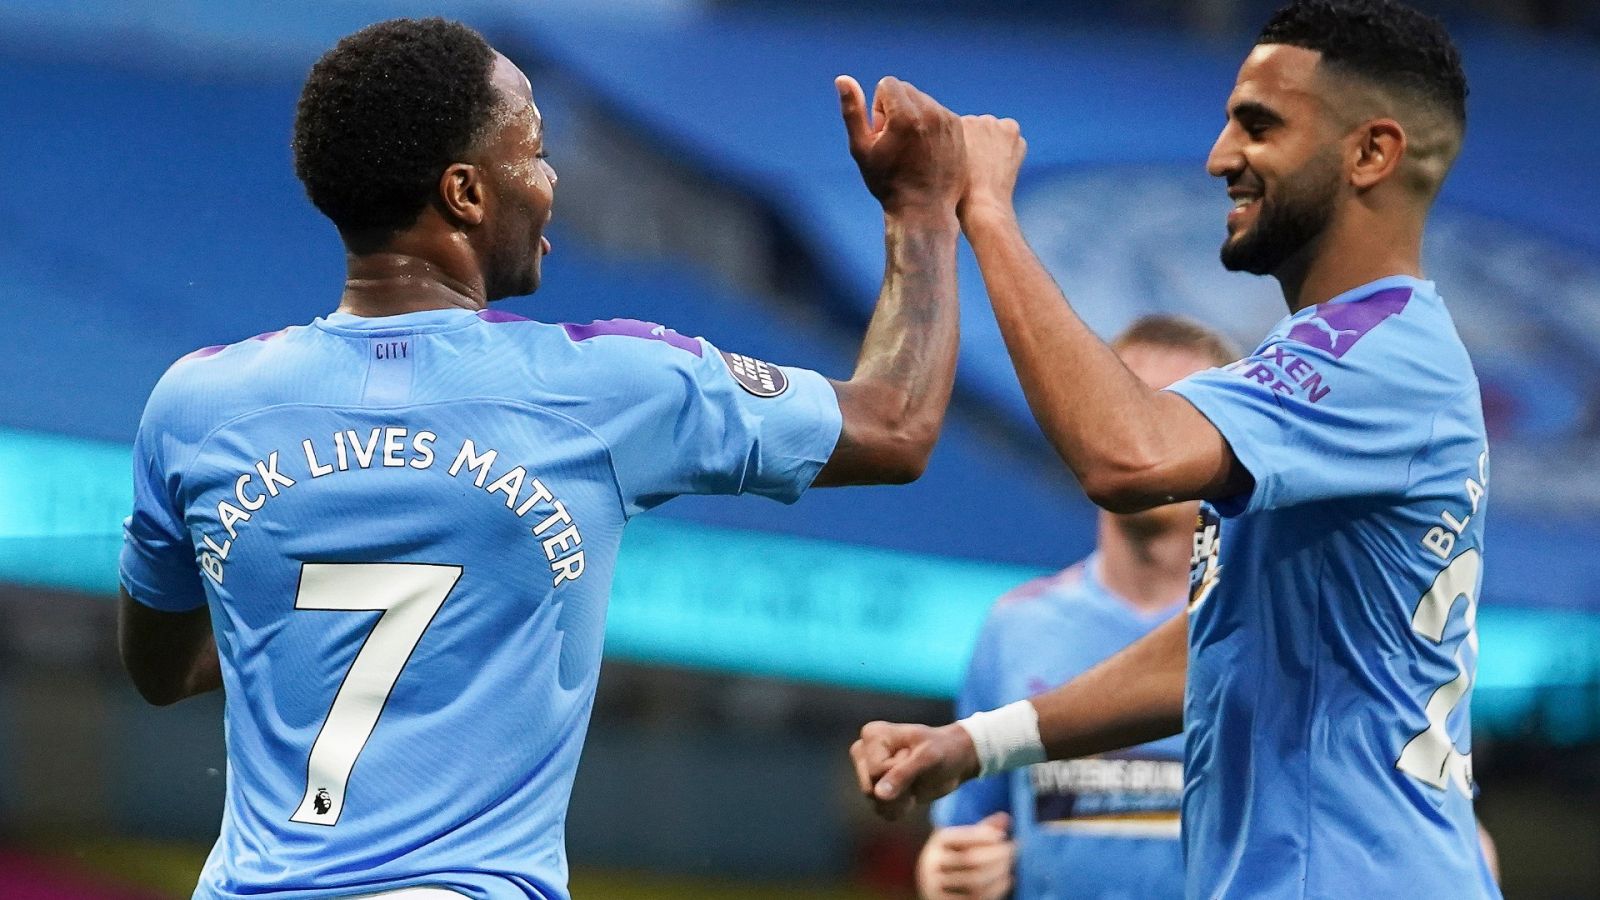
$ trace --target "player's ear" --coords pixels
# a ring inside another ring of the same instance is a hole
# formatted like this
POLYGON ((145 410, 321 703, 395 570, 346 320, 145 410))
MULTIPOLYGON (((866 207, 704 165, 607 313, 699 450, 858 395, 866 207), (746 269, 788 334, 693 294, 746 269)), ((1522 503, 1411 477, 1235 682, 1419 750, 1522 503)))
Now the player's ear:
POLYGON ((1356 131, 1355 161, 1350 177, 1352 186, 1361 191, 1372 187, 1387 179, 1399 169, 1407 144, 1407 137, 1401 125, 1393 119, 1382 118, 1363 123, 1356 131))
POLYGON ((454 223, 475 227, 483 222, 485 215, 485 185, 481 170, 476 166, 465 163, 453 163, 442 173, 438 187, 439 199, 444 211, 454 223))

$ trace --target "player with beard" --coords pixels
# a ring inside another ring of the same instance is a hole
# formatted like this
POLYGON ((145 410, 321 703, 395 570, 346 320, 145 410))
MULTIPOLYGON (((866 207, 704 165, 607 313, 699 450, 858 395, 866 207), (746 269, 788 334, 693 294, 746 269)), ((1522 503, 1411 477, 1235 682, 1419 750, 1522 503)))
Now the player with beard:
POLYGON ((434 19, 385 21, 345 38, 311 68, 293 129, 296 170, 311 200, 339 229, 349 269, 335 311, 308 324, 191 354, 171 367, 151 395, 135 444, 134 506, 121 559, 121 653, 144 697, 161 705, 226 685, 227 797, 221 830, 195 897, 566 898, 565 812, 594 696, 612 573, 625 523, 681 493, 753 493, 792 503, 810 486, 914 480, 930 454, 950 395, 957 348, 956 207, 966 175, 960 119, 894 78, 879 83, 871 109, 853 79, 836 83, 852 155, 884 212, 888 266, 854 374, 847 382, 722 351, 708 342, 640 321, 546 324, 492 309, 490 302, 538 288, 556 177, 545 157, 545 125, 525 74, 465 25, 434 19))
POLYGON ((1185 499, 1207 500, 1195 537, 1188 612, 1058 690, 937 728, 877 722, 851 748, 861 788, 888 816, 949 791, 962 781, 1038 762, 1093 754, 1186 731, 1182 813, 1188 897, 1498 897, 1476 837, 1470 745, 1470 700, 1478 647, 1475 629, 1489 466, 1478 384, 1470 360, 1432 283, 1423 279, 1419 252, 1427 213, 1464 138, 1466 85, 1457 53, 1439 22, 1388 0, 1299 0, 1271 17, 1238 74, 1208 166, 1234 201, 1221 254, 1224 266, 1277 278, 1290 312, 1248 358, 1156 392, 1140 381, 1082 324, 1027 246, 1011 203, 1025 147, 1015 122, 967 117, 969 179, 960 214, 1022 384, 1040 425, 1091 498, 1107 509, 1127 512, 1185 499))

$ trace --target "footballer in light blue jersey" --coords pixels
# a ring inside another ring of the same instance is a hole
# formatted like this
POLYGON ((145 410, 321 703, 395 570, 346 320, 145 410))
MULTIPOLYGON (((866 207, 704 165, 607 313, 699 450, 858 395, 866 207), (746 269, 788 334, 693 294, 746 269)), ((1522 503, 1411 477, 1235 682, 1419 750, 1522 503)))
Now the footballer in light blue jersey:
POLYGON ((237 898, 263 890, 428 883, 483 897, 559 897, 566 879, 561 827, 595 690, 610 583, 623 526, 629 517, 682 493, 754 493, 792 502, 809 485, 839 437, 840 412, 830 385, 815 373, 757 363, 650 324, 617 320, 580 326, 542 324, 502 313, 451 309, 375 318, 335 314, 261 338, 198 352, 172 366, 149 400, 136 445, 136 503, 122 560, 122 582, 139 602, 174 613, 210 605, 226 693, 229 764, 225 820, 196 896, 237 898))
MULTIPOLYGON (((1183 896, 1183 861, 1179 835, 1179 809, 1183 780, 1183 738, 1176 736, 1086 759, 1043 762, 1024 769, 967 782, 932 807, 932 819, 939 828, 975 824, 997 812, 1010 813, 1016 849, 1016 897, 1020 900, 1091 898, 1102 900, 1158 900, 1183 896)), ((989 615, 974 650, 956 706, 958 717, 1001 706, 1063 684, 1182 610, 1182 597, 1159 609, 1142 609, 1109 589, 1099 577, 1100 558, 1093 556, 1057 574, 1031 582, 1002 597, 989 615)))
POLYGON ((938 728, 872 722, 852 750, 862 788, 887 816, 978 772, 1006 770, 1044 757, 1073 758, 1184 731, 1186 776, 1182 817, 1189 898, 1497 898, 1472 813, 1470 714, 1490 466, 1477 379, 1448 312, 1423 270, 1420 254, 1428 213, 1465 138, 1467 84, 1459 55, 1441 22, 1393 0, 1294 0, 1271 17, 1239 69, 1206 170, 1227 184, 1223 267, 1277 278, 1290 313, 1249 358, 1158 391, 1146 391, 1081 322, 1027 248, 1009 202, 1021 141, 1001 123, 972 119, 967 143, 995 162, 969 175, 969 190, 983 193, 965 225, 1025 392, 1046 434, 1094 501, 1112 511, 1135 511, 1186 498, 1210 501, 1194 540, 1189 611, 1067 685, 1003 711, 938 728))
POLYGON ((842 78, 837 86, 853 154, 871 191, 883 200, 890 262, 854 375, 842 383, 721 350, 656 324, 617 319, 585 325, 546 324, 487 309, 489 301, 538 288, 557 175, 545 160, 543 123, 525 75, 466 26, 438 19, 381 22, 344 39, 311 69, 295 120, 296 169, 312 202, 339 227, 349 269, 337 312, 303 325, 191 354, 170 368, 150 397, 135 444, 135 500, 121 560, 120 651, 136 687, 158 705, 224 686, 229 767, 222 830, 195 892, 196 898, 406 896, 563 900, 568 895, 563 823, 595 691, 611 577, 628 519, 681 494, 757 494, 792 503, 808 486, 908 482, 927 464, 952 387, 957 338, 955 255, 962 141, 956 116, 893 78, 878 85, 874 126, 860 85, 842 78))
POLYGON ((1186 700, 1187 774, 1183 811, 1192 895, 1336 897, 1360 884, 1362 897, 1498 897, 1479 848, 1472 802, 1470 706, 1479 645, 1474 625, 1481 575, 1489 466, 1478 381, 1433 283, 1398 275, 1379 280, 1288 316, 1247 359, 1172 386, 1215 425, 1256 480, 1248 494, 1214 502, 1199 526, 1189 619, 1190 652, 1186 700))

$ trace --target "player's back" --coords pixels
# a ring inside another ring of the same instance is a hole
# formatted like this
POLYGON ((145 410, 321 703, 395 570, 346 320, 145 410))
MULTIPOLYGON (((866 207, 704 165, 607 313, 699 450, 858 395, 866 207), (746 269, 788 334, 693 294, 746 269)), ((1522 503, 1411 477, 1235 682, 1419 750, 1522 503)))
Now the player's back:
MULTIPOLYGON (((339 315, 224 348, 202 351, 175 365, 152 398, 141 436, 158 477, 152 490, 170 490, 203 571, 224 675, 230 765, 224 826, 196 895, 231 897, 279 890, 298 897, 432 883, 490 897, 565 897, 562 824, 597 678, 606 602, 621 531, 628 516, 678 492, 755 490, 789 500, 810 481, 833 439, 810 439, 816 451, 775 459, 751 450, 753 425, 738 401, 706 403, 707 393, 737 391, 710 345, 641 322, 559 327, 491 313, 447 310, 376 319, 339 315), (716 454, 748 455, 777 472, 747 473, 716 454)), ((819 437, 836 424, 837 409, 806 423, 819 437)))

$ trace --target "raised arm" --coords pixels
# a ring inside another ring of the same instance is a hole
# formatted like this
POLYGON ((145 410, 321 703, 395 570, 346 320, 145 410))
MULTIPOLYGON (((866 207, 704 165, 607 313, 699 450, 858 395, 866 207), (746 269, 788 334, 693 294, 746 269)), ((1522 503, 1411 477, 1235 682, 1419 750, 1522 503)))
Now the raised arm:
POLYGON ((885 218, 886 267, 880 294, 851 379, 834 383, 843 421, 839 443, 815 481, 815 486, 909 482, 920 476, 937 439, 953 383, 959 337, 956 259, 959 226, 955 211, 965 179, 964 140, 958 117, 909 84, 890 77, 878 82, 870 116, 861 87, 850 77, 836 80, 850 148, 868 188, 882 204, 885 218))
POLYGON ((203 606, 191 612, 175 613, 156 610, 132 598, 125 589, 121 593, 118 626, 119 651, 125 669, 142 696, 151 704, 164 706, 192 696, 220 688, 222 684, 218 655, 208 609, 203 606))
MULTIPOLYGON (((1048 759, 1068 759, 1128 747, 1181 732, 1187 660, 1187 616, 1176 616, 1130 646, 1057 689, 1026 701, 1037 715, 1037 735, 1048 759)), ((1019 746, 1007 723, 999 729, 966 720, 936 728, 923 725, 873 722, 865 726, 850 751, 860 787, 885 817, 896 818, 914 802, 928 802, 951 791, 964 780, 1005 770, 992 767, 1003 755, 988 743, 982 752, 974 741, 974 729, 997 737, 1000 749, 1019 746)), ((1011 759, 1013 766, 1039 759, 1011 759)))
MULTIPOLYGON (((1042 430, 1095 504, 1117 512, 1131 512, 1179 500, 1225 498, 1249 489, 1250 478, 1216 428, 1181 396, 1151 389, 1124 366, 1112 350, 1083 323, 1026 242, 1011 199, 1026 145, 1014 120, 969 116, 963 118, 968 155, 968 184, 959 212, 963 229, 974 250, 1001 331, 1031 409, 1042 430)), ((1095 239, 1086 223, 1084 240, 1095 239)))

